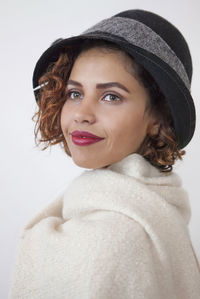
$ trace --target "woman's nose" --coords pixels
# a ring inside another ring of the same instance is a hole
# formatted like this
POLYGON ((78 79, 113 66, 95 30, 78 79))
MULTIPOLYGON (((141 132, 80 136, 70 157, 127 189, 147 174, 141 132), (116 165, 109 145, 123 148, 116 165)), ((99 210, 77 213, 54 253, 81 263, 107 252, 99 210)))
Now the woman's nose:
POLYGON ((88 101, 85 99, 78 104, 75 110, 74 117, 74 121, 77 122, 81 123, 83 122, 94 123, 95 121, 95 110, 94 105, 90 102, 92 101, 88 101))

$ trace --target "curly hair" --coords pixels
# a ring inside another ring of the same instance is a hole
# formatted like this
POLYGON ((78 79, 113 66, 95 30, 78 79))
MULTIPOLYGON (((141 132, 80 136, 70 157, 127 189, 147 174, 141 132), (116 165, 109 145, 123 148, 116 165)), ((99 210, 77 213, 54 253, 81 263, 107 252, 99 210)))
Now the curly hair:
POLYGON ((170 172, 173 168, 172 166, 178 158, 182 161, 182 156, 187 152, 178 149, 178 139, 175 132, 172 116, 166 99, 155 80, 147 70, 141 65, 137 63, 134 58, 117 45, 109 41, 95 39, 82 42, 81 46, 73 48, 65 46, 56 61, 49 64, 45 74, 39 78, 39 83, 41 87, 36 94, 36 98, 39 109, 32 117, 33 122, 37 117, 34 132, 36 146, 44 142, 43 150, 52 145, 59 144, 63 148, 67 155, 71 156, 69 149, 61 129, 61 110, 66 100, 64 91, 74 63, 79 54, 84 51, 93 47, 98 47, 107 51, 121 51, 131 59, 131 64, 127 65, 127 70, 141 83, 146 90, 149 96, 149 102, 147 103, 145 111, 155 116, 159 123, 159 130, 153 134, 150 127, 146 135, 137 152, 162 172, 170 172), (40 140, 38 136, 39 131, 41 135, 40 140))

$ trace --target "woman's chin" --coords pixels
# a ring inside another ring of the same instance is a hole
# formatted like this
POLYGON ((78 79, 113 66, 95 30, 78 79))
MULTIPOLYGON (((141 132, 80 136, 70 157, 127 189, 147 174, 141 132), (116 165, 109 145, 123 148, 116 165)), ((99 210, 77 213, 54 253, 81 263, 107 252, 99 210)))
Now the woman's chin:
POLYGON ((90 159, 84 160, 86 159, 80 159, 80 156, 79 159, 76 159, 76 158, 72 156, 72 158, 75 164, 80 167, 82 168, 91 169, 95 169, 106 168, 110 165, 107 165, 107 164, 96 161, 95 160, 93 161, 90 159))

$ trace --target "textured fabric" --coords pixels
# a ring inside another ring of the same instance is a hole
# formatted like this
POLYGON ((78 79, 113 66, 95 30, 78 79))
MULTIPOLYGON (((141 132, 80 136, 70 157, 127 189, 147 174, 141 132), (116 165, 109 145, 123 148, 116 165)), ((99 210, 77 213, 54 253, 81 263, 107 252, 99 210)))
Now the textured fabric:
POLYGON ((21 235, 9 298, 14 299, 129 299, 200 299, 200 278, 199 265, 192 247, 188 226, 191 216, 191 210, 187 192, 183 189, 180 177, 175 173, 161 173, 140 155, 132 154, 106 168, 89 170, 85 170, 81 175, 74 179, 62 195, 55 200, 34 217, 25 227, 21 235))
POLYGON ((120 17, 110 17, 112 18, 105 19, 96 24, 90 28, 81 33, 84 34, 96 31, 96 30, 113 34, 122 37, 130 43, 130 44, 135 45, 152 53, 160 58, 167 63, 170 67, 174 69, 183 81, 187 88, 190 90, 191 85, 188 76, 184 67, 180 60, 166 42, 155 32, 150 28, 144 24, 136 20, 120 17))

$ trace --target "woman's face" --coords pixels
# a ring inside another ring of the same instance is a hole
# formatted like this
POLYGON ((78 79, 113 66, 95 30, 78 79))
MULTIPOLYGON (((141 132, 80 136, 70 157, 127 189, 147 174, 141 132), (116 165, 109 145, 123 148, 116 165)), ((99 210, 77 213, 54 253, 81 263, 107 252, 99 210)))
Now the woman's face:
POLYGON ((148 98, 147 92, 141 84, 126 69, 130 58, 119 52, 106 52, 96 47, 80 53, 73 66, 69 79, 74 81, 69 81, 66 87, 66 101, 61 112, 61 128, 73 160, 76 165, 85 168, 93 169, 102 168, 119 161, 128 155, 137 151, 146 134, 148 126, 153 120, 144 112, 148 98), (78 145, 73 142, 71 133, 76 130, 85 131, 103 138, 99 141, 88 145, 78 145), (116 82, 125 88, 117 86, 100 86, 100 84, 107 84, 111 82, 116 82))

